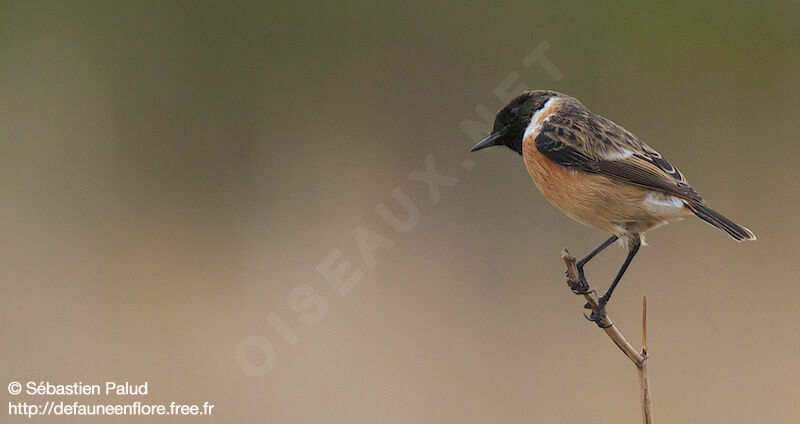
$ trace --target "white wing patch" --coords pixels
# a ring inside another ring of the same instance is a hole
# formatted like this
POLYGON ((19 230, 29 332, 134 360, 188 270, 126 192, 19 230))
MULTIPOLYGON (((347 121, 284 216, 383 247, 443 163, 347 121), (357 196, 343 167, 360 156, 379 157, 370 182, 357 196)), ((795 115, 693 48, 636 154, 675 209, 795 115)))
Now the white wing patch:
POLYGON ((614 161, 623 160, 632 157, 634 154, 634 152, 627 149, 622 149, 621 151, 607 152, 600 155, 603 159, 610 161, 614 161))

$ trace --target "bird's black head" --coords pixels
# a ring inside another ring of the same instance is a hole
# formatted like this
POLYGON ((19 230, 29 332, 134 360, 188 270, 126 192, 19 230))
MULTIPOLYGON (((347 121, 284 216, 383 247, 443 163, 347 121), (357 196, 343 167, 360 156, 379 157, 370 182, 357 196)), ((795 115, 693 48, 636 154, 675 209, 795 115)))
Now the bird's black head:
POLYGON ((471 151, 475 151, 498 145, 504 145, 522 155, 523 135, 535 112, 542 109, 551 98, 561 95, 557 92, 545 90, 536 90, 523 93, 512 100, 496 114, 493 130, 489 136, 474 146, 471 151))

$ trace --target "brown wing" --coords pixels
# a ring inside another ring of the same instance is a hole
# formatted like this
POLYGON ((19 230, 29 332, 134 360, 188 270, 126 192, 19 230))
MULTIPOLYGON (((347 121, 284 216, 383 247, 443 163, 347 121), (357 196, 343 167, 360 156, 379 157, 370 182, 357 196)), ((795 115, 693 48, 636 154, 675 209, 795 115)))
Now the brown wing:
POLYGON ((688 200, 703 201, 701 197, 688 183, 682 174, 656 151, 639 140, 632 134, 623 128, 604 118, 587 111, 583 114, 561 114, 553 116, 543 125, 535 140, 535 145, 542 154, 555 162, 572 169, 607 175, 633 184, 668 193, 688 200))

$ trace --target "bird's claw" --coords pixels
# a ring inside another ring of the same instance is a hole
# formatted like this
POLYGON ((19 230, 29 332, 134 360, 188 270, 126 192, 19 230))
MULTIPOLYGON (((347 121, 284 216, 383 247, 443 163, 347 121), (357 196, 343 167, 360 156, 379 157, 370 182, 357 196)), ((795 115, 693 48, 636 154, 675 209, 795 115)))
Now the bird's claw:
POLYGON ((577 295, 585 295, 591 293, 592 291, 588 285, 584 285, 580 284, 575 287, 576 288, 571 288, 572 292, 577 295))
POLYGON ((592 313, 589 315, 583 314, 586 319, 595 323, 601 328, 609 328, 613 324, 605 325, 602 322, 606 315, 605 309, 608 299, 601 297, 596 308, 593 308, 590 303, 585 304, 584 307, 586 309, 592 309, 592 313))
POLYGON ((597 318, 595 313, 594 312, 590 315, 586 315, 585 313, 583 314, 586 320, 593 322, 601 329, 610 328, 613 324, 605 325, 602 322, 604 316, 603 317, 597 318))
MULTIPOLYGON (((588 315, 584 313, 583 315, 586 319, 595 323, 601 328, 608 328, 613 324, 605 325, 604 326, 603 321, 606 315, 605 312, 605 307, 609 299, 605 294, 598 299, 596 307, 593 307, 591 303, 587 302, 584 306, 585 309, 591 309, 592 313, 588 315)), ((584 271, 582 266, 578 265, 577 267, 578 273, 578 280, 574 281, 568 269, 566 273, 569 285, 574 294, 579 295, 587 295, 594 292, 586 279, 584 271)))
MULTIPOLYGON (((584 295, 588 294, 592 292, 592 290, 585 277, 584 272, 582 268, 578 268, 579 272, 579 279, 575 286, 570 287, 574 294, 579 295, 584 295)), ((567 277, 569 277, 569 271, 566 271, 567 277)))

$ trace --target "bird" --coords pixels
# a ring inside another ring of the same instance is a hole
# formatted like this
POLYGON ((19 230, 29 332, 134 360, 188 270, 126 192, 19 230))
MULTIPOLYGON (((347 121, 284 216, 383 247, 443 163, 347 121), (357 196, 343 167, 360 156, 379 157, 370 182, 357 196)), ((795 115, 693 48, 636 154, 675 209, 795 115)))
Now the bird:
POLYGON ((709 207, 680 171, 654 149, 621 126, 589 110, 576 98, 552 90, 531 90, 518 95, 497 112, 491 134, 471 148, 472 152, 495 146, 504 146, 521 155, 530 177, 547 200, 569 217, 580 223, 610 234, 609 238, 576 262, 581 279, 585 282, 583 267, 601 251, 618 241, 627 249, 627 256, 606 292, 599 298, 598 307, 586 318, 601 325, 606 306, 623 275, 644 243, 644 234, 648 231, 671 222, 694 216, 724 231, 737 241, 756 240, 755 234, 747 228, 737 224, 709 207))

